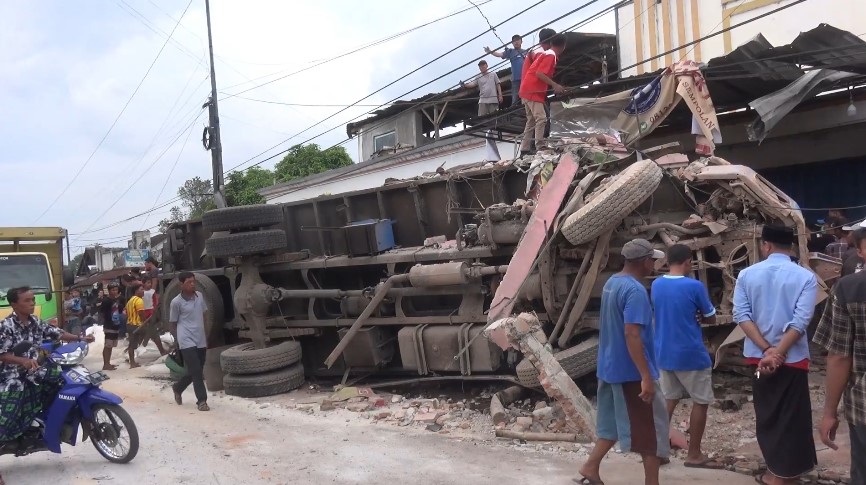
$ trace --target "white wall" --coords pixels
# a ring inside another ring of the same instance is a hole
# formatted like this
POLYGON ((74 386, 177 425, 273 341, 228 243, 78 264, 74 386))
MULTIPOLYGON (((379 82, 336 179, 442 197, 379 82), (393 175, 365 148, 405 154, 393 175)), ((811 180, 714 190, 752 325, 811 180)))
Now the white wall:
MULTIPOLYGON (((308 199, 327 194, 338 194, 382 186, 387 178, 405 179, 418 176, 425 172, 435 172, 438 167, 442 165, 446 168, 483 161, 486 157, 485 140, 480 139, 470 146, 460 148, 454 151, 397 164, 384 163, 378 169, 375 165, 359 173, 351 173, 339 178, 326 181, 315 185, 305 186, 266 201, 270 204, 290 202, 308 199)), ((513 158, 514 143, 499 142, 498 147, 502 159, 509 159, 513 158)))
MULTIPOLYGON (((726 19, 732 26, 791 3, 795 0, 780 0, 773 2, 762 0, 700 0, 696 1, 699 35, 694 36, 692 25, 693 13, 691 9, 692 0, 636 0, 641 13, 636 22, 634 2, 617 9, 618 18, 617 27, 621 65, 625 67, 650 57, 650 44, 655 42, 657 54, 664 52, 663 1, 669 5, 671 48, 724 29, 726 19), (682 5, 685 36, 679 38, 679 24, 677 11, 682 5), (650 9, 655 11, 656 36, 652 40, 649 35, 651 14, 650 9), (636 23, 640 24, 642 36, 642 52, 637 53, 636 23), (726 8, 730 13, 723 15, 726 8)), ((811 30, 823 22, 858 35, 866 33, 866 0, 811 0, 793 6, 785 10, 733 29, 729 33, 732 49, 750 40, 759 34, 763 34, 771 44, 778 46, 788 44, 802 32, 811 30)), ((690 46, 688 58, 703 62, 729 53, 725 46, 725 33, 700 42, 700 55, 690 46)), ((626 70, 621 75, 625 77, 652 71, 651 66, 648 62, 639 67, 626 70)), ((657 65, 658 69, 679 59, 679 51, 667 59, 660 59, 657 65)))

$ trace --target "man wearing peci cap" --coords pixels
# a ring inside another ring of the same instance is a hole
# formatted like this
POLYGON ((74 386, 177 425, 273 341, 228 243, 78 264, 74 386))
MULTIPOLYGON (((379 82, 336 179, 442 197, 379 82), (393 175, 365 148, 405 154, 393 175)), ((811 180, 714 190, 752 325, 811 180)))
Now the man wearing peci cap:
POLYGON ((647 485, 659 484, 659 468, 662 459, 667 459, 669 452, 668 418, 664 400, 658 382, 659 375, 653 349, 652 310, 647 290, 641 281, 655 272, 655 260, 663 258, 664 254, 644 239, 635 239, 625 244, 621 253, 625 261, 623 270, 610 278, 604 286, 601 300, 599 348, 598 356, 597 433, 598 439, 590 456, 580 470, 579 483, 600 484, 600 462, 618 440, 623 453, 630 451, 642 454, 647 485))
POLYGON ((740 272, 737 278, 734 295, 734 318, 746 335, 744 354, 748 363, 757 367, 753 383, 753 398, 756 417, 756 437, 767 466, 767 472, 756 478, 759 482, 779 485, 799 483, 798 477, 812 470, 817 462, 812 430, 812 419, 808 377, 810 355, 806 331, 814 311, 817 293, 817 279, 813 273, 791 261, 790 256, 795 237, 791 228, 766 225, 762 231, 761 250, 766 259, 740 272))

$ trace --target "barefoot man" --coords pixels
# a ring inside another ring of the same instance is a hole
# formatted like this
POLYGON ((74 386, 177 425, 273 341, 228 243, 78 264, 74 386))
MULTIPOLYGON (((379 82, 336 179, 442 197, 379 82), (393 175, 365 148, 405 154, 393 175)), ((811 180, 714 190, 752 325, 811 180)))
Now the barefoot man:
POLYGON ((597 431, 598 439, 590 456, 579 472, 581 477, 573 479, 578 483, 593 485, 603 485, 600 475, 601 461, 618 440, 622 451, 642 454, 646 485, 658 485, 661 459, 669 457, 669 425, 664 401, 657 382, 659 376, 653 348, 652 308, 643 280, 654 272, 655 260, 663 258, 665 254, 655 249, 645 239, 635 239, 625 244, 621 253, 625 261, 623 270, 609 279, 603 288, 600 317, 600 337, 598 358, 597 431))

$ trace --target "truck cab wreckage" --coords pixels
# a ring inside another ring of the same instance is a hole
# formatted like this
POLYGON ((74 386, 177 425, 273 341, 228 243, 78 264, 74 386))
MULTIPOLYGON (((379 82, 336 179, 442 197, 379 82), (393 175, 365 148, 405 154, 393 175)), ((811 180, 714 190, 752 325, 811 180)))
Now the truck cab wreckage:
MULTIPOLYGON (((715 354, 724 342, 736 339, 732 298, 738 271, 759 260, 759 237, 763 223, 783 224, 795 228, 799 239, 795 256, 800 264, 815 271, 824 290, 835 273, 833 263, 807 253, 805 221, 793 200, 749 168, 711 157, 690 160, 685 154, 629 150, 607 135, 562 140, 556 147, 522 159, 459 168, 365 190, 281 204, 233 207, 207 212, 202 221, 177 224, 170 229, 165 259, 172 271, 196 271, 198 288, 209 302, 208 333, 211 348, 225 344, 227 338, 251 341, 223 352, 226 392, 254 396, 286 391, 302 384, 304 376, 388 375, 392 377, 510 380, 527 387, 539 387, 539 370, 496 331, 483 332, 488 325, 522 312, 534 315, 542 339, 566 373, 574 379, 595 371, 601 287, 622 267, 619 248, 629 239, 643 237, 661 249, 680 242, 694 250, 695 274, 706 286, 717 309, 717 325, 704 328, 710 350, 715 354)), ((165 296, 170 299, 179 291, 178 283, 166 281, 165 296)))

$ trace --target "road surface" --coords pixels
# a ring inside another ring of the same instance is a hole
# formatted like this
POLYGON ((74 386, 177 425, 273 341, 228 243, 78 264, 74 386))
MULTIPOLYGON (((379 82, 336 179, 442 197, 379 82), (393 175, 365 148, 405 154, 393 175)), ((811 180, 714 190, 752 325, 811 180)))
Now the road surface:
MULTIPOLYGON (((191 388, 184 397, 190 402, 182 406, 175 405, 165 382, 155 380, 145 368, 131 370, 118 358, 121 367, 104 386, 123 397, 125 406, 137 424, 142 446, 135 461, 127 465, 114 465, 103 459, 88 441, 75 447, 64 446, 62 456, 44 452, 22 458, 0 457, 0 470, 8 485, 57 483, 72 484, 218 484, 422 484, 569 484, 583 458, 573 453, 537 452, 534 448, 518 449, 508 445, 468 440, 430 433, 421 428, 375 425, 339 414, 311 415, 301 411, 216 394, 209 399, 213 411, 205 413, 196 411, 191 388)), ((662 470, 662 484, 697 483, 735 485, 755 483, 750 477, 722 471, 688 470, 676 462, 662 470)), ((603 466, 602 475, 608 485, 642 483, 642 468, 635 457, 611 454, 603 466)), ((101 345, 93 344, 85 364, 92 369, 100 368, 101 345)))

